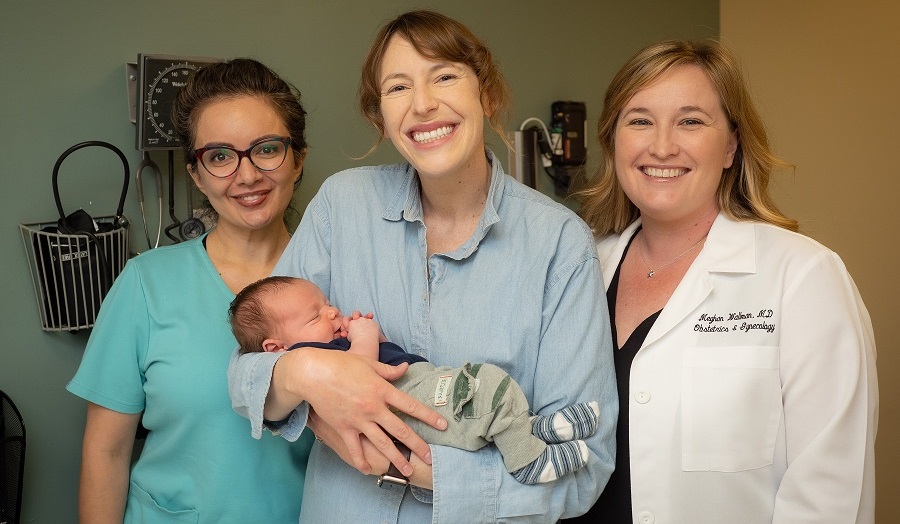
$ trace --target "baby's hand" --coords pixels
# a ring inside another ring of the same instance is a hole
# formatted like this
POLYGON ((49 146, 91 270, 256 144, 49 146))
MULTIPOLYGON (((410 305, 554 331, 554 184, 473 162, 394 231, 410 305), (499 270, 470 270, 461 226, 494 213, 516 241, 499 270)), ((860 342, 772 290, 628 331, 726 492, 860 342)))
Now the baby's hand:
MULTIPOLYGON (((374 317, 373 313, 368 313, 363 315, 360 311, 356 310, 349 316, 343 317, 341 331, 341 337, 349 337, 349 328, 350 322, 360 319, 373 319, 374 317)), ((382 342, 386 341, 382 334, 378 341, 382 342)))
POLYGON ((369 337, 379 341, 384 341, 384 337, 377 322, 374 321, 371 314, 364 316, 359 316, 357 311, 348 319, 348 332, 347 337, 352 343, 356 338, 369 337))
POLYGON ((361 318, 373 319, 374 317, 373 313, 371 312, 368 313, 364 315, 360 312, 360 311, 356 310, 351 314, 351 319, 354 320, 361 318))

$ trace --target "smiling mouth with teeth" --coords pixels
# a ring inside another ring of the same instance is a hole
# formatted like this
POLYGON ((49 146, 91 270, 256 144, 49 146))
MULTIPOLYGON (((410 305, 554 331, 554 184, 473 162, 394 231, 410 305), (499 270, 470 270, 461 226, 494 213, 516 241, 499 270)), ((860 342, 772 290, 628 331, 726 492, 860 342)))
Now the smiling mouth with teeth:
POLYGON ((644 174, 654 178, 675 178, 685 174, 689 171, 684 168, 670 168, 666 169, 646 167, 641 170, 644 174))
POLYGON ((438 139, 448 135, 453 131, 455 126, 448 125, 426 132, 413 132, 412 135, 413 140, 418 143, 427 143, 438 139))
POLYGON ((247 202, 254 202, 260 199, 262 195, 258 194, 251 194, 253 195, 249 195, 238 197, 238 199, 247 202))

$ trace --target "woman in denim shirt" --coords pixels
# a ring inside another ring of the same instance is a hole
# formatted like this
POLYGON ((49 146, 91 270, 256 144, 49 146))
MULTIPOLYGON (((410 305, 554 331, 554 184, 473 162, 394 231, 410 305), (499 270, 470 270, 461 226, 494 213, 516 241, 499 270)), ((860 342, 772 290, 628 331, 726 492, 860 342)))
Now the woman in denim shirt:
POLYGON ((504 368, 520 384, 534 411, 547 414, 573 403, 600 400, 599 432, 586 440, 590 454, 587 467, 550 484, 523 485, 509 475, 495 446, 473 452, 424 444, 390 409, 401 410, 440 428, 438 415, 388 384, 405 371, 342 352, 305 348, 285 353, 255 353, 233 358, 229 376, 234 409, 251 419, 252 433, 258 437, 265 425, 294 440, 307 424, 321 440, 312 448, 300 522, 549 522, 583 513, 595 502, 612 470, 617 407, 609 325, 600 270, 590 230, 570 210, 512 180, 484 144, 484 117, 502 134, 501 117, 508 103, 508 91, 487 48, 464 25, 437 13, 418 11, 402 15, 382 28, 364 64, 360 93, 362 112, 383 137, 388 137, 408 163, 351 169, 329 177, 308 207, 299 228, 273 273, 305 277, 320 287, 336 307, 372 311, 389 339, 439 365, 482 360, 504 368), (370 476, 388 471, 390 459, 399 469, 382 483, 370 476), (392 436, 415 452, 406 458, 392 443, 392 436))

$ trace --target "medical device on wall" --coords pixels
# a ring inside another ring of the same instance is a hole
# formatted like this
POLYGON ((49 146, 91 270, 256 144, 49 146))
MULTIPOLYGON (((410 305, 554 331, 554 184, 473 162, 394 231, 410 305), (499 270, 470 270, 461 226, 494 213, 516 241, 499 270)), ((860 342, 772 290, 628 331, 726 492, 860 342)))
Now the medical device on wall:
POLYGON ((532 188, 537 188, 541 170, 552 180, 555 193, 562 198, 567 195, 573 176, 585 166, 587 149, 586 106, 583 102, 557 101, 551 104, 551 117, 549 129, 541 119, 534 117, 526 119, 512 135, 514 149, 510 154, 510 170, 513 177, 532 188))
POLYGON ((122 270, 128 258, 128 221, 123 212, 130 178, 129 165, 123 152, 113 144, 100 141, 85 141, 70 147, 59 157, 54 166, 51 179, 53 194, 59 219, 35 224, 20 224, 43 330, 76 332, 94 325, 103 299, 122 270), (116 154, 122 166, 122 185, 114 215, 94 217, 81 208, 67 214, 63 206, 58 183, 60 167, 72 153, 90 147, 106 148, 116 154))
POLYGON ((193 190, 190 179, 186 180, 188 217, 183 221, 178 219, 175 213, 174 168, 174 151, 182 149, 171 122, 171 110, 176 96, 192 74, 202 68, 219 60, 214 58, 192 57, 139 53, 135 64, 126 64, 131 108, 131 121, 136 124, 136 148, 144 154, 135 175, 138 196, 148 248, 159 246, 162 232, 163 210, 162 202, 163 194, 162 175, 158 165, 151 159, 150 151, 168 151, 168 196, 170 225, 165 228, 165 235, 174 242, 198 237, 206 231, 206 224, 194 215, 192 198, 193 190), (159 212, 155 243, 151 238, 144 206, 143 174, 149 169, 156 178, 159 212))
POLYGON ((196 58, 148 54, 139 54, 137 64, 137 82, 138 86, 136 103, 137 133, 137 148, 142 151, 155 150, 179 150, 181 146, 175 135, 171 119, 171 112, 175 97, 193 73, 205 66, 219 61, 212 58, 196 58))

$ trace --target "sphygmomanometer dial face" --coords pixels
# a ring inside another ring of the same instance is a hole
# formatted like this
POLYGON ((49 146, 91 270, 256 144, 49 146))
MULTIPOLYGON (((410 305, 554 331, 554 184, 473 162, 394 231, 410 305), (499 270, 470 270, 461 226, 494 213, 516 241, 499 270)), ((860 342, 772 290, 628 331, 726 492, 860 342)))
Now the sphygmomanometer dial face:
POLYGON ((201 68, 218 60, 210 58, 192 58, 163 55, 139 54, 138 59, 138 95, 136 112, 138 129, 137 146, 139 150, 171 150, 180 148, 180 143, 175 135, 171 119, 172 106, 176 96, 192 74, 201 68))

